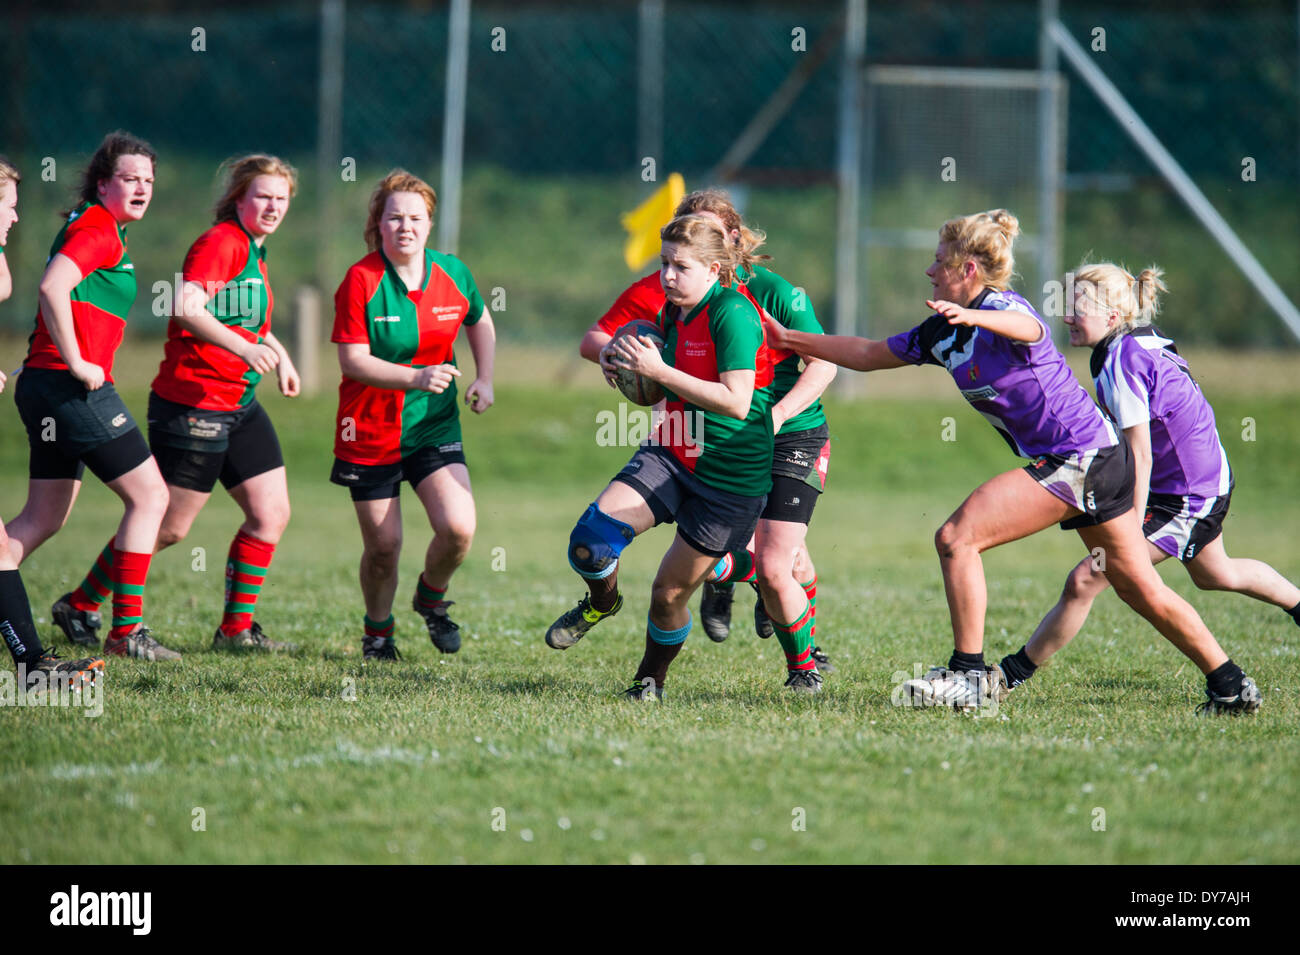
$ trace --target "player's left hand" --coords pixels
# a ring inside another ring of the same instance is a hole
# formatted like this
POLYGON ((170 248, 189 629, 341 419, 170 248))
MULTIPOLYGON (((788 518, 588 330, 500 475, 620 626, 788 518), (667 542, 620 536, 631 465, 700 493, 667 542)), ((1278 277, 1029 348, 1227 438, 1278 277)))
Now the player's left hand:
POLYGON ((7 376, 0 370, 0 393, 2 393, 4 389, 7 382, 7 376))
POLYGON ((297 397, 301 391, 301 379, 291 360, 285 356, 277 366, 279 388, 282 394, 287 397, 297 397))
POLYGON ((481 378, 476 378, 466 390, 465 401, 475 413, 481 414, 494 404, 494 391, 491 381, 481 378))
POLYGON ((944 300, 926 300, 926 305, 936 313, 948 319, 949 324, 978 325, 978 311, 964 308, 952 302, 944 300))
POLYGON ((666 366, 658 349, 653 340, 645 336, 626 335, 617 339, 610 347, 614 364, 655 380, 666 366))
POLYGON ((788 419, 779 403, 772 407, 771 415, 773 426, 773 434, 778 433, 788 419))

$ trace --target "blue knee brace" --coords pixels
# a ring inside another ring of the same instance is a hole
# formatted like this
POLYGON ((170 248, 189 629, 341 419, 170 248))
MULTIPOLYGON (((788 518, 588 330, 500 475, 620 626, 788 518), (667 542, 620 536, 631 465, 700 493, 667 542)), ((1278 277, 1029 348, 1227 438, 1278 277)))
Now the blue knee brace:
POLYGON ((615 572, 621 551, 636 537, 632 527, 605 514, 593 503, 588 507, 571 532, 568 554, 570 564, 577 573, 587 579, 603 579, 615 572))

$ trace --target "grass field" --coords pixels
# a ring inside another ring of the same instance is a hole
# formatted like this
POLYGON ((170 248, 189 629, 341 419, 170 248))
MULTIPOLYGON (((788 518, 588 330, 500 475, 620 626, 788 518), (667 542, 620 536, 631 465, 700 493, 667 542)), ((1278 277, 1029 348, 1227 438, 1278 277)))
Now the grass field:
MULTIPOLYGON (((1201 674, 1110 594, 1104 595, 1079 640, 988 720, 890 705, 900 675, 945 659, 951 645, 932 531, 980 480, 1016 463, 937 369, 905 370, 867 381, 868 399, 830 404, 834 449, 829 486, 809 536, 819 570, 819 639, 839 668, 816 700, 785 694, 780 647, 752 636, 747 595, 738 597, 732 638, 717 646, 696 631, 671 672, 666 706, 631 707, 619 700, 640 655, 650 579, 672 531, 660 527, 627 551, 622 570, 628 607, 567 653, 547 649, 541 634, 583 591, 563 556, 571 523, 631 452, 596 446, 596 415, 614 396, 566 354, 504 353, 496 408, 464 427, 480 516, 475 547, 449 593, 467 639, 460 655, 440 658, 409 609, 398 608, 398 639, 406 660, 391 666, 360 666, 359 536, 345 491, 328 484, 333 394, 289 402, 262 387, 288 457, 295 515, 264 589, 258 617, 271 635, 303 646, 294 658, 216 655, 207 648, 220 614, 224 556, 239 513, 227 497, 215 497, 187 541, 154 561, 145 616, 166 643, 186 652, 182 664, 111 663, 102 717, 76 709, 0 709, 0 862, 126 863, 371 862, 841 862, 1296 863, 1299 859, 1300 632, 1280 610, 1234 595, 1197 593, 1177 566, 1164 565, 1164 578, 1196 605, 1230 654, 1260 682, 1266 705, 1255 719, 1196 720, 1201 674), (939 439, 947 416, 956 419, 957 441, 939 439)), ((1226 537, 1231 553, 1258 557, 1300 579, 1295 477, 1300 461, 1299 387, 1278 359, 1193 355, 1238 480, 1226 537)), ((990 658, 1021 646, 1083 548, 1076 536, 1051 531, 988 555, 990 658)), ((76 584, 121 514, 115 498, 91 480, 67 527, 22 568, 44 636, 50 601, 76 584)), ((27 449, 9 395, 0 399, 0 515, 11 518, 22 504, 27 449)), ((409 599, 428 531, 409 491, 399 605, 409 599)), ((145 343, 125 354, 119 380, 144 383, 159 346, 145 343)), ((123 389, 141 418, 145 391, 123 389)))

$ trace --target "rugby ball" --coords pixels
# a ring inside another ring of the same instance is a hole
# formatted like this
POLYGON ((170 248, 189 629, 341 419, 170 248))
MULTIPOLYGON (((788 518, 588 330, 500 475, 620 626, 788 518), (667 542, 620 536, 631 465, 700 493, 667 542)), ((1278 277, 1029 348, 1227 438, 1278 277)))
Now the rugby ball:
MULTIPOLYGON (((616 373, 616 384, 621 393, 630 401, 640 406, 652 406, 664 398, 663 388, 659 383, 628 369, 620 368, 616 373)), ((662 350, 665 342, 661 332, 656 324, 647 320, 636 320, 620 327, 613 338, 614 342, 625 335, 634 335, 648 337, 654 342, 656 347, 662 350)))

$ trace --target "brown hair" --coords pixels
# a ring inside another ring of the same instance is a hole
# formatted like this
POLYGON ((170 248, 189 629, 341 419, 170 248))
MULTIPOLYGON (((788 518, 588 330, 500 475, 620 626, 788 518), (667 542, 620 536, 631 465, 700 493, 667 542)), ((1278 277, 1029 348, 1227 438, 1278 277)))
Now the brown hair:
MULTIPOLYGON (((156 166, 157 158, 155 151, 146 141, 123 130, 116 130, 106 135, 83 172, 81 183, 76 197, 78 206, 84 203, 92 203, 98 200, 98 187, 101 182, 111 178, 115 171, 117 159, 125 155, 140 155, 148 159, 152 166, 156 166)), ((67 218, 77 211, 73 208, 64 211, 63 216, 67 218)))
POLYGON ((1108 314, 1113 311, 1118 315, 1118 324, 1109 334, 1122 335, 1133 329, 1151 324, 1159 310, 1159 295, 1168 290, 1162 280, 1164 271, 1154 264, 1143 270, 1136 278, 1120 266, 1110 263, 1082 264, 1074 273, 1075 288, 1104 309, 1108 314))
POLYGON ((674 213, 675 217, 704 213, 716 215, 722 222, 726 232, 733 240, 738 249, 737 266, 750 267, 759 260, 770 260, 770 255, 756 254, 756 250, 766 241, 766 234, 760 230, 752 230, 745 225, 729 194, 722 190, 711 188, 690 193, 681 200, 674 213))
POLYGON ((719 280, 724 286, 734 286, 736 269, 742 262, 743 252, 730 238, 723 226, 710 216, 696 213, 675 218, 660 231, 662 242, 670 242, 687 247, 700 262, 710 264, 715 261, 721 264, 719 280))
POLYGON ((982 285, 999 291, 1009 289, 1014 267, 1012 244, 1020 230, 1017 218, 1005 209, 996 209, 947 220, 939 231, 940 243, 947 245, 947 259, 943 264, 950 269, 958 267, 965 260, 974 260, 982 285))
POLYGON ((370 251, 377 251, 382 245, 379 226, 387 200, 392 194, 400 192, 409 192, 418 194, 424 199, 431 223, 437 206, 437 198, 434 189, 423 180, 401 168, 397 168, 388 173, 380 182, 370 197, 368 216, 364 231, 365 242, 370 251))
POLYGON ((21 176, 17 169, 4 155, 0 155, 0 187, 7 182, 13 182, 15 185, 21 182, 21 176))
POLYGON ((214 206, 214 223, 237 219, 236 203, 243 198, 253 180, 260 175, 278 176, 287 180, 291 197, 297 193, 297 171, 292 165, 275 156, 264 154, 251 154, 240 157, 232 157, 221 164, 218 171, 225 181, 222 194, 214 206))

